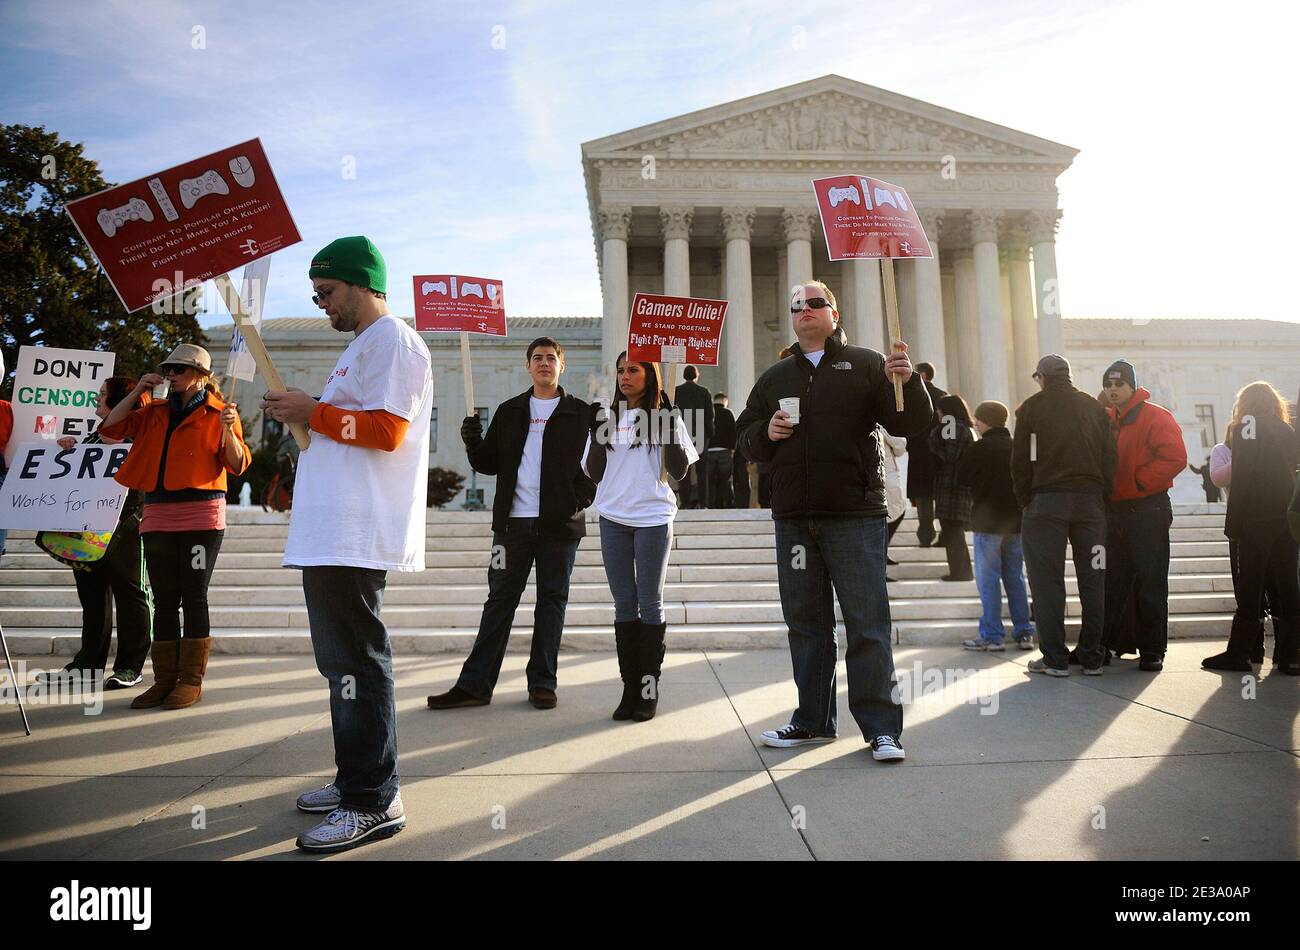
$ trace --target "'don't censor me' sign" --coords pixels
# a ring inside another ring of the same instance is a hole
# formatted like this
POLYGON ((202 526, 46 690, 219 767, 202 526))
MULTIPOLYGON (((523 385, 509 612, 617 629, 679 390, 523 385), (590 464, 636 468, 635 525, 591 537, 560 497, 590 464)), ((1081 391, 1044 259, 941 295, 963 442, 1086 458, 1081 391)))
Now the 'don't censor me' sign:
POLYGON ((13 393, 13 432, 5 451, 6 463, 11 464, 21 442, 43 440, 54 440, 67 436, 80 440, 97 429, 99 421, 96 412, 100 387, 113 373, 116 356, 109 352, 46 347, 21 346, 19 350, 13 393))
POLYGON ((932 258, 933 254, 919 217, 904 188, 869 176, 843 175, 812 180, 817 201, 830 260, 916 258, 932 258))
POLYGON ((717 366, 719 345, 728 305, 726 300, 670 296, 638 293, 634 296, 629 317, 628 359, 636 361, 717 366))

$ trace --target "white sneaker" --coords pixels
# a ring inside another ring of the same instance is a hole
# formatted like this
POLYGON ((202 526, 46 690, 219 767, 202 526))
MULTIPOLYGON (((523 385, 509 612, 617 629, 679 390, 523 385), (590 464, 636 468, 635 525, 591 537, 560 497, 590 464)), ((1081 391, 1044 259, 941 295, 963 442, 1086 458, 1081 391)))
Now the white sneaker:
POLYGON ((890 735, 881 735, 872 740, 871 745, 873 758, 877 761, 901 761, 905 759, 905 753, 899 741, 890 735))
POLYGON ((1044 660, 1039 659, 1029 661, 1027 665, 1028 672, 1043 673, 1049 676, 1062 678, 1070 676, 1068 668, 1062 669, 1047 666, 1044 660))
POLYGON ((766 731, 760 734, 760 741, 769 747, 782 748, 794 747, 806 744, 826 743, 834 741, 836 737, 819 735, 792 724, 787 724, 779 729, 766 731))
POLYGON ((1001 642, 994 642, 980 638, 962 640, 962 647, 967 650, 979 652, 1002 652, 1006 650, 1005 645, 1001 642))
POLYGON ((384 812, 361 812, 337 807, 319 824, 298 836, 296 844, 301 849, 315 851, 340 851, 350 849, 370 838, 386 838, 398 833, 405 825, 404 809, 399 794, 384 812))

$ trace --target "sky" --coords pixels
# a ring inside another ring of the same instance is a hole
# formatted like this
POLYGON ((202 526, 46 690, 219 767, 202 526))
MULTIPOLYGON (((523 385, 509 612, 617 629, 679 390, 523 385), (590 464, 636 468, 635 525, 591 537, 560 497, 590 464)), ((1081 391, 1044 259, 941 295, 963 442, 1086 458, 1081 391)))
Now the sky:
MULTIPOLYGON (((273 257, 265 317, 314 314, 305 273, 312 253, 338 235, 365 233, 386 255, 393 312, 412 313, 411 274, 451 272, 501 278, 511 315, 600 315, 601 295, 580 158, 580 143, 832 72, 1077 148, 1081 153, 1058 181, 1063 214, 1057 249, 1061 304, 1066 317, 1253 317, 1300 321, 1296 292, 1281 279, 1296 272, 1292 235, 1299 204, 1294 174, 1300 143, 1293 116, 1297 14, 1280 2, 916 2, 912 4, 696 0, 647 3, 443 2, 316 3, 5 0, 0 6, 0 122, 41 125, 83 145, 109 181, 126 181, 259 136, 304 239, 273 257)), ((205 325, 229 320, 212 293, 205 325)))

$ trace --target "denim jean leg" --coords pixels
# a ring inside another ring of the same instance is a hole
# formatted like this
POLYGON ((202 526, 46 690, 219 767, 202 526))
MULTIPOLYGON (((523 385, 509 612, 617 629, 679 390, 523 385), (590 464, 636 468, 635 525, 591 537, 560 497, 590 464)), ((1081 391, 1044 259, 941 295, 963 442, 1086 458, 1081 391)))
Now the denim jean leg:
POLYGON ((634 535, 635 529, 601 517, 600 523, 602 561, 615 607, 615 622, 621 623, 640 620, 637 592, 634 535))
POLYGON ((482 700, 491 700, 508 644, 514 617, 535 558, 535 538, 530 528, 529 519, 510 519, 506 532, 494 532, 489 573, 489 596, 483 607, 479 629, 470 654, 463 665, 456 686, 482 700))
POLYGON ((1014 635, 1018 640, 1034 634, 1034 626, 1031 620, 1023 566, 1023 552, 1021 534, 1003 536, 1001 547, 1001 576, 1007 599, 1012 622, 1014 635))
POLYGON ((671 522, 658 526, 633 528, 633 539, 638 610, 642 624, 657 625, 663 623, 663 593, 673 533, 671 522))
POLYGON ((886 583, 887 523, 882 517, 818 519, 816 529, 844 620, 846 635, 846 663, 849 709, 867 742, 880 735, 902 736, 903 710, 895 691, 895 671, 891 644, 892 626, 886 583))
POLYGON ((837 689, 836 667, 838 658, 832 586, 829 571, 818 542, 807 519, 783 519, 775 521, 777 569, 783 615, 788 628, 793 674, 799 703, 791 718, 792 724, 820 735, 835 735, 837 731, 836 693, 837 689))
POLYGON ((317 668, 328 681, 338 785, 343 807, 364 811, 382 811, 391 804, 399 789, 395 703, 390 642, 380 615, 386 578, 385 571, 339 566, 303 568, 303 586, 317 668))
POLYGON ((1068 669, 1069 659, 1064 627, 1066 598, 1066 591, 1064 575, 1068 525, 1064 512, 1068 499, 1061 498, 1069 493, 1039 492, 1034 495, 1023 513, 1021 535, 1028 578, 1032 594, 1039 645, 1045 664, 1057 669, 1068 669))
POLYGON ((973 537, 975 558, 974 566, 976 583, 982 610, 978 626, 980 639, 993 643, 1003 643, 1005 634, 1002 618, 1001 578, 1002 546, 1003 537, 999 535, 976 532, 973 537))
POLYGON ((569 594, 571 576, 579 544, 578 540, 551 540, 538 537, 536 544, 537 601, 534 613, 534 626, 530 658, 526 672, 528 688, 556 690, 558 658, 569 594))
POLYGON ((1106 539, 1106 515, 1104 499, 1100 493, 1069 493, 1072 506, 1069 528, 1069 538, 1074 560, 1081 604, 1081 624, 1078 642, 1078 654, 1081 664, 1089 668, 1101 665, 1104 656, 1102 644, 1106 608, 1105 573, 1105 556, 1099 557, 1106 539))

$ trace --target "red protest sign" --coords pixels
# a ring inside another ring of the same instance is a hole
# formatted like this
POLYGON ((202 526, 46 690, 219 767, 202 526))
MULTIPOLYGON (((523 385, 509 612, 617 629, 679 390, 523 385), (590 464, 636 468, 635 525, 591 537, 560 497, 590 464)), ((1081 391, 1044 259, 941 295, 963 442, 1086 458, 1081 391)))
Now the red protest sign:
POLYGON ((637 361, 717 365, 719 343, 729 301, 704 298, 679 297, 638 293, 634 297, 629 316, 628 358, 637 361))
POLYGON ((902 187, 867 176, 843 175, 812 181, 819 209, 830 260, 897 258, 932 258, 933 254, 916 210, 902 187))
POLYGON ((87 241, 127 311, 134 311, 299 242, 301 238, 258 138, 157 173, 68 203, 67 210, 82 237, 87 241))
POLYGON ((502 281, 458 275, 418 275, 413 278, 415 306, 415 328, 419 331, 454 331, 506 336, 506 319, 502 281))

